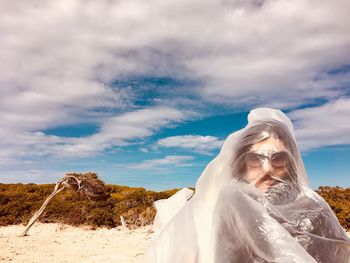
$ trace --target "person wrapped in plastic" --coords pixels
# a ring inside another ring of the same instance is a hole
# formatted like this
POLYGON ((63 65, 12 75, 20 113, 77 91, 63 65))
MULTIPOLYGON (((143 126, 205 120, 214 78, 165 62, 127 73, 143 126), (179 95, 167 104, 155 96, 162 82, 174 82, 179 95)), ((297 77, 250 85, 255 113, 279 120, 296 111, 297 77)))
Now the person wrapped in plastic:
POLYGON ((218 156, 208 164, 196 184, 195 194, 191 197, 192 191, 185 188, 166 200, 156 201, 157 214, 154 222, 155 230, 154 238, 144 255, 143 262, 157 262, 161 263, 186 262, 224 263, 229 262, 249 263, 254 262, 292 262, 305 263, 309 262, 350 263, 350 240, 327 203, 309 187, 307 176, 295 139, 292 124, 286 115, 276 109, 260 108, 251 111, 248 117, 248 125, 243 129, 228 136, 218 156))

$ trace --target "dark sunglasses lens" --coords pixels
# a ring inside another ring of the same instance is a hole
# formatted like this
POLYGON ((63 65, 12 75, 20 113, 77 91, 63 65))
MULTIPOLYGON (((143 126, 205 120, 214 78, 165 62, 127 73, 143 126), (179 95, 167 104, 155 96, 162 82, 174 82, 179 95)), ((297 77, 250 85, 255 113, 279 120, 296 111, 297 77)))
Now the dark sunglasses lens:
POLYGON ((279 152, 281 153, 277 153, 273 154, 271 162, 274 167, 282 167, 288 164, 290 160, 289 155, 285 152, 279 152))
POLYGON ((251 167, 256 168, 261 166, 261 162, 258 154, 252 153, 248 153, 246 156, 246 164, 251 167))

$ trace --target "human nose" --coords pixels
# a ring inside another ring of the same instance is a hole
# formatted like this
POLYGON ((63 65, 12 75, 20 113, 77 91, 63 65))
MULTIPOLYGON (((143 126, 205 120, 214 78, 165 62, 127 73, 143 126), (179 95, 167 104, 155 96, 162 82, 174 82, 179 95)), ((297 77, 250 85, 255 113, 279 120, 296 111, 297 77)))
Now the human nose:
POLYGON ((266 159, 264 159, 262 163, 262 168, 265 173, 272 172, 273 170, 273 168, 271 164, 270 160, 266 159))

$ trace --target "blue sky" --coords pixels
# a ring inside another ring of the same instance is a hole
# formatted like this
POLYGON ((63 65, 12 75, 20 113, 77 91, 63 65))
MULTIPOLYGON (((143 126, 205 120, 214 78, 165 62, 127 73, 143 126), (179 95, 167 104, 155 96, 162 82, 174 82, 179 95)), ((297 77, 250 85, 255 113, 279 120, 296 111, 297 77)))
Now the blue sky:
POLYGON ((321 0, 316 4, 312 1, 196 1, 140 1, 75 1, 46 1, 0 2, 0 60, 0 136, 0 182, 47 183, 55 182, 67 172, 97 172, 104 182, 143 187, 157 190, 194 185, 196 180, 210 160, 214 159, 227 135, 246 126, 249 110, 258 107, 280 108, 289 116, 295 127, 296 136, 309 176, 311 187, 316 188, 320 185, 338 185, 349 188, 350 182, 350 29, 349 3, 345 0, 329 1, 321 0))

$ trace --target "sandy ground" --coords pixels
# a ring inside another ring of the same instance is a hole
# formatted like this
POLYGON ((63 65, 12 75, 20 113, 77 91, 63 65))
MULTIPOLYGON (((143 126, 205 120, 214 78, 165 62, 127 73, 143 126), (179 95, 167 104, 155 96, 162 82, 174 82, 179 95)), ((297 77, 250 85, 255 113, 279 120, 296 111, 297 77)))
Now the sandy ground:
POLYGON ((111 262, 125 263, 134 262, 139 262, 143 252, 151 240, 151 229, 149 226, 133 230, 122 230, 119 228, 107 229, 103 228, 95 230, 89 230, 89 228, 73 227, 65 225, 55 224, 45 224, 35 223, 29 231, 29 236, 23 237, 18 237, 25 229, 24 225, 19 225, 0 227, 0 262, 23 262, 27 263, 46 262, 102 262, 106 263, 111 262))
POLYGON ((107 263, 111 262, 124 263, 139 262, 142 256, 144 250, 150 242, 152 234, 150 226, 131 230, 121 230, 120 228, 108 229, 103 228, 95 230, 91 230, 86 227, 74 227, 58 224, 43 224, 37 223, 29 230, 29 236, 23 237, 18 237, 26 228, 22 225, 0 227, 0 262, 23 262, 27 263, 48 262, 85 262, 89 263, 96 262, 102 262, 107 263))

